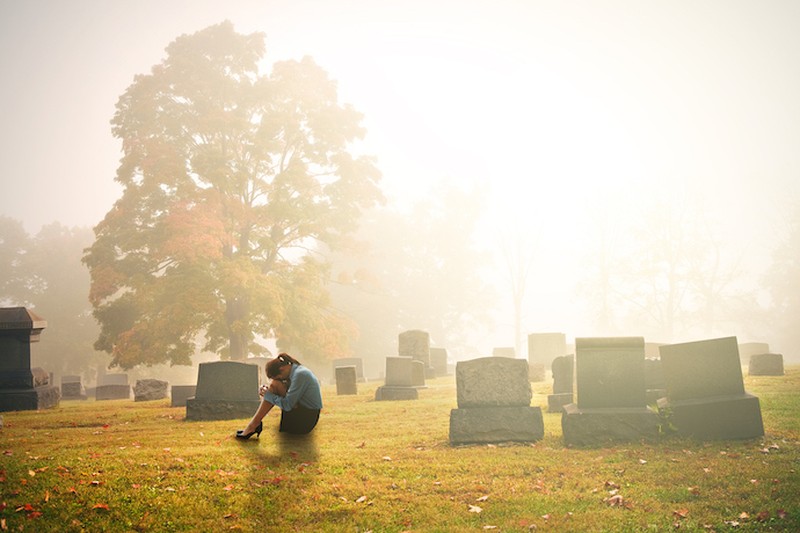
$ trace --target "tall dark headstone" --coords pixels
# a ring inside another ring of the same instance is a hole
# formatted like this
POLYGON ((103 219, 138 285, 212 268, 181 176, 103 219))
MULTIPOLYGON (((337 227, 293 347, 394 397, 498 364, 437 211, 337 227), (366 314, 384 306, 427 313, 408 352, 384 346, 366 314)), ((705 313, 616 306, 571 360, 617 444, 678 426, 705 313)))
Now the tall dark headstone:
POLYGON ((243 418, 250 418, 259 407, 261 400, 258 395, 259 381, 259 369, 257 365, 234 361, 218 361, 212 362, 200 363, 198 370, 198 378, 194 398, 186 399, 186 420, 223 420, 243 418))
POLYGON ((12 307, 10 308, 0 308, 0 411, 35 410, 49 408, 58 406, 60 397, 59 389, 51 384, 49 374, 41 368, 31 368, 31 357, 30 344, 39 341, 41 333, 47 324, 45 320, 24 307, 12 307))
POLYGON ((540 440, 545 435, 541 407, 531 407, 532 392, 528 375, 527 360, 501 357, 486 357, 456 363, 457 408, 451 410, 449 432, 450 444, 489 443, 510 441, 529 442, 540 440))
POLYGON ((660 352, 668 396, 657 401, 659 408, 680 435, 705 440, 720 440, 758 437, 764 435, 759 399, 745 391, 736 336, 723 338, 660 346, 660 352))
POLYGON ((617 442, 645 440, 657 440, 661 423, 658 413, 647 406, 645 391, 644 360, 644 339, 639 337, 576 338, 576 369, 577 403, 565 405, 562 414, 562 427, 565 443, 569 445, 588 446, 617 442))

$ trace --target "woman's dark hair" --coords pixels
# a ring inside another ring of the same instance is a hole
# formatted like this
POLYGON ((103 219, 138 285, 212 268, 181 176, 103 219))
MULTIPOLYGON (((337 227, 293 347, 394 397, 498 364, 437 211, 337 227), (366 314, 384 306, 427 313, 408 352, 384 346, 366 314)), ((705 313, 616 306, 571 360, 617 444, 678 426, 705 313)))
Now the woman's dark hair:
POLYGON ((266 365, 266 371, 268 379, 272 379, 278 375, 283 367, 289 364, 300 365, 299 361, 298 361, 286 353, 281 353, 275 358, 269 361, 266 365))

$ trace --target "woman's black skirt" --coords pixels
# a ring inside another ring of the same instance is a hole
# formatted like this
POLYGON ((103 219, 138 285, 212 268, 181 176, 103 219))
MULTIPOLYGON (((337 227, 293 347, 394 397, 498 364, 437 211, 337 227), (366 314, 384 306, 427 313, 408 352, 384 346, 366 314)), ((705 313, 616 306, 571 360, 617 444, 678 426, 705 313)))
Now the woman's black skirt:
POLYGON ((316 425, 319 419, 320 414, 320 410, 316 409, 311 409, 303 407, 298 404, 294 408, 289 411, 282 411, 279 431, 291 434, 308 434, 316 425))

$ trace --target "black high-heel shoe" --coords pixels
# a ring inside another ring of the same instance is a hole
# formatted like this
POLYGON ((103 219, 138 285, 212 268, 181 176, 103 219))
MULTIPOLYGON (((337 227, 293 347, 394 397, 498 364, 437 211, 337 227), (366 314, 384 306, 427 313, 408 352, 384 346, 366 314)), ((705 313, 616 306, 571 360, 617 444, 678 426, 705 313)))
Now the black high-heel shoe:
POLYGON ((250 438, 253 434, 257 434, 257 438, 260 438, 260 434, 263 429, 263 422, 259 422, 259 423, 255 430, 246 434, 242 432, 245 430, 237 430, 236 434, 236 438, 245 440, 250 438))

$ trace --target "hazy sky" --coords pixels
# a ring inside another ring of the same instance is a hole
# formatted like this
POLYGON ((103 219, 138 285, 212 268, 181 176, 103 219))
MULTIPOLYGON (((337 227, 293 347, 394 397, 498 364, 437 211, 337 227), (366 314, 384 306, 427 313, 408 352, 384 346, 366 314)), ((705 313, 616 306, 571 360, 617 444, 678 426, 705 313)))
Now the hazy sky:
MULTIPOLYGON (((121 192, 114 180, 120 145, 111 135, 109 123, 117 100, 138 73, 146 73, 164 57, 164 48, 177 37, 229 19, 239 32, 264 31, 267 37, 266 70, 274 61, 312 56, 339 84, 341 98, 364 113, 368 136, 364 149, 378 157, 388 195, 402 201, 422 196, 429 181, 444 177, 491 184, 487 201, 494 214, 486 230, 514 221, 536 233, 541 254, 554 260, 540 262, 538 276, 552 281, 532 287, 535 297, 564 299, 575 280, 553 281, 557 274, 575 268, 596 218, 641 217, 660 204, 690 199, 704 209, 719 233, 751 257, 765 257, 787 209, 797 206, 800 167, 800 1, 644 1, 428 0, 383 1, 379 0, 231 0, 227 1, 125 0, 0 0, 0 117, 0 213, 23 221, 31 234, 52 221, 90 227, 100 221, 121 192)), ((562 330, 567 311, 536 316, 532 328, 562 330)))

